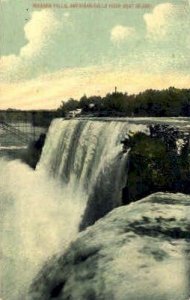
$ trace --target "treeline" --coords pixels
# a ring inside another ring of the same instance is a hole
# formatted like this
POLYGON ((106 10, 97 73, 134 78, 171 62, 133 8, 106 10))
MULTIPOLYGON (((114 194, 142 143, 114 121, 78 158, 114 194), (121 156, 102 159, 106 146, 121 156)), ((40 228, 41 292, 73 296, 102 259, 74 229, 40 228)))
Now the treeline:
POLYGON ((127 93, 115 92, 107 94, 105 97, 95 96, 83 96, 80 100, 70 99, 66 102, 62 102, 61 106, 58 108, 57 112, 58 116, 66 116, 69 111, 75 110, 81 108, 83 112, 83 114, 87 113, 87 114, 91 113, 97 116, 111 116, 109 115, 118 116, 128 116, 145 117, 143 116, 152 117, 161 117, 190 116, 190 89, 179 89, 172 87, 165 90, 156 90, 150 89, 140 93, 136 95, 128 95, 127 93))
POLYGON ((104 116, 115 116, 156 117, 177 117, 179 116, 190 117, 190 89, 178 89, 171 87, 162 91, 150 89, 135 95, 129 95, 126 93, 117 92, 109 93, 104 97, 98 96, 93 96, 87 97, 85 95, 78 100, 72 98, 65 102, 63 101, 57 110, 33 110, 27 111, 12 109, 0 110, 0 121, 11 122, 11 123, 18 122, 30 122, 35 126, 48 127, 54 117, 66 117, 69 111, 72 111, 78 109, 82 109, 82 114, 91 115, 99 117, 104 116))

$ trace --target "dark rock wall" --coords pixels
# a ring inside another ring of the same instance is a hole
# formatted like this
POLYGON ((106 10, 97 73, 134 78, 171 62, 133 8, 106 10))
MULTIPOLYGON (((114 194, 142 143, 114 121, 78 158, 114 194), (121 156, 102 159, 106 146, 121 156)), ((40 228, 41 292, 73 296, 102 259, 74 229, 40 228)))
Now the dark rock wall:
POLYGON ((163 125, 156 125, 154 126, 150 126, 150 134, 149 136, 143 133, 137 133, 133 136, 129 137, 127 140, 123 141, 124 149, 131 148, 129 160, 127 183, 123 191, 123 203, 127 204, 133 201, 136 201, 152 193, 162 191, 167 192, 181 192, 186 194, 190 194, 190 168, 189 145, 189 133, 180 132, 178 129, 163 125), (181 144, 180 148, 177 144, 180 139, 181 144))

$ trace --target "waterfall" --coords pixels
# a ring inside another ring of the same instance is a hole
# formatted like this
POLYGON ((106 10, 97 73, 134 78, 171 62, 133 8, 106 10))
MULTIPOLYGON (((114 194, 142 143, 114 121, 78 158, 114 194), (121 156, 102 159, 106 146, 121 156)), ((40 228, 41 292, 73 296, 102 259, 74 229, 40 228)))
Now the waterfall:
POLYGON ((83 229, 92 224, 98 219, 115 207, 121 204, 121 192, 126 182, 126 169, 128 153, 123 154, 121 140, 130 134, 140 131, 148 132, 147 127, 141 124, 131 124, 127 122, 111 121, 107 122, 103 121, 81 120, 69 120, 57 119, 51 125, 43 151, 41 159, 37 167, 38 170, 42 170, 61 181, 64 186, 73 199, 77 198, 79 202, 85 203, 86 209, 80 228, 83 229))
POLYGON ((16 300, 25 299, 25 293, 32 280, 45 262, 55 254, 62 252, 77 235, 79 228, 83 229, 92 224, 99 218, 116 206, 120 205, 120 199, 121 190, 126 180, 126 173, 128 153, 123 153, 121 141, 129 132, 147 131, 147 126, 126 122, 110 121, 110 122, 86 120, 68 120, 58 119, 53 121, 50 127, 40 160, 35 172, 26 165, 17 160, 12 161, 0 160, 0 175, 3 179, 0 183, 0 197, 2 214, 1 219, 1 232, 2 242, 0 259, 2 264, 0 298, 8 300, 16 300))

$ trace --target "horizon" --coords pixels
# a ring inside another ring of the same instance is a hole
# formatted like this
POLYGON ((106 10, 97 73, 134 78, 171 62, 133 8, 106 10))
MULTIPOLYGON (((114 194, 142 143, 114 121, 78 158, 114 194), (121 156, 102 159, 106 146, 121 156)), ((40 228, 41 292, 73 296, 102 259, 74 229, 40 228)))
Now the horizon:
POLYGON ((9 112, 19 111, 24 112, 33 112, 37 111, 46 112, 54 111, 56 112, 60 107, 63 101, 65 103, 72 99, 76 101, 80 102, 80 99, 85 96, 88 100, 91 97, 99 97, 102 99, 108 95, 116 94, 120 94, 120 93, 124 95, 126 94, 129 96, 137 96, 141 93, 151 90, 158 91, 162 92, 170 89, 181 90, 185 89, 186 90, 190 90, 190 88, 182 88, 180 89, 173 86, 169 86, 168 88, 164 89, 147 89, 141 92, 141 90, 139 93, 129 94, 126 90, 125 92, 119 91, 118 92, 118 87, 115 87, 116 90, 109 91, 109 92, 102 96, 92 95, 89 96, 85 94, 83 94, 83 96, 78 99, 70 97, 69 99, 64 100, 61 102, 60 103, 58 107, 54 108, 41 108, 35 109, 29 108, 31 109, 26 109, 10 107, 3 109, 0 108, 0 112, 4 112, 2 111, 9 112))
MULTIPOLYGON (((113 2, 107 1, 110 6, 110 9, 98 8, 73 8, 71 0, 48 1, 52 6, 59 2, 60 7, 47 9, 28 0, 0 0, 1 7, 0 14, 3 29, 1 35, 2 41, 1 45, 0 70, 0 109, 43 110, 57 109, 62 101, 66 101, 70 98, 79 99, 85 94, 89 97, 94 95, 103 96, 113 90, 116 85, 119 91, 134 94, 150 89, 162 90, 174 86, 178 88, 189 88, 190 84, 190 43, 188 38, 190 34, 190 6, 188 1, 162 1, 158 0, 138 1, 141 6, 124 9, 125 0, 119 1, 121 8, 112 8, 113 2), (13 30, 16 23, 17 29, 13 30)), ((130 0, 131 5, 135 5, 136 1, 130 0)), ((99 0, 100 4, 106 2, 99 0)), ((77 3, 84 3, 80 0, 77 3)))

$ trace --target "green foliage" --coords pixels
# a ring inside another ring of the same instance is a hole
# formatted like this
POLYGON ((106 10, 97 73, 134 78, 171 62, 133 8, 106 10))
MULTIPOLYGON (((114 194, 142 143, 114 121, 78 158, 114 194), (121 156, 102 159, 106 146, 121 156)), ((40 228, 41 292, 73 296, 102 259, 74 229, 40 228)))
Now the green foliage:
POLYGON ((66 117, 68 112, 80 108, 82 109, 83 114, 87 114, 91 113, 96 116, 126 116, 130 117, 133 116, 140 117, 144 116, 151 117, 172 117, 179 116, 190 117, 190 89, 178 89, 171 87, 162 91, 150 89, 135 95, 129 95, 126 93, 116 92, 107 94, 105 97, 95 96, 88 97, 85 95, 78 100, 71 98, 67 101, 63 101, 57 110, 45 110, 25 111, 13 109, 9 109, 0 111, 0 120, 8 122, 31 122, 37 126, 48 126, 53 118, 58 117, 66 117))
POLYGON ((67 113, 68 112, 74 110, 75 110, 80 107, 79 101, 76 100, 72 98, 71 98, 66 102, 62 101, 62 103, 60 107, 58 108, 57 113, 59 117, 65 117, 67 113))
POLYGON ((67 102, 62 102, 61 106, 59 107, 58 111, 61 116, 65 116, 69 110, 74 110, 77 108, 82 108, 83 113, 92 113, 98 116, 105 115, 138 116, 152 116, 159 117, 163 116, 167 117, 182 116, 190 116, 190 89, 178 89, 171 87, 162 91, 150 89, 140 93, 136 95, 129 95, 126 93, 116 92, 107 94, 105 97, 95 96, 88 97, 85 95, 78 101, 70 98, 67 102))

